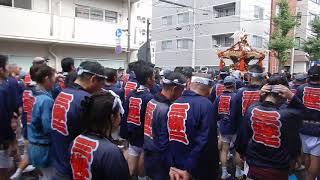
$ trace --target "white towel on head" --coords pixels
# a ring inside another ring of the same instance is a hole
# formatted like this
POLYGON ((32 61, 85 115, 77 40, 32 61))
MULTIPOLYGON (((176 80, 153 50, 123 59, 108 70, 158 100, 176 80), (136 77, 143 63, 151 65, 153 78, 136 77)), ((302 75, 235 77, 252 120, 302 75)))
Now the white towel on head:
POLYGON ((120 98, 116 93, 111 90, 108 90, 108 92, 110 92, 115 98, 113 106, 114 109, 118 104, 120 111, 120 112, 123 116, 124 112, 124 109, 122 105, 121 99, 120 98))

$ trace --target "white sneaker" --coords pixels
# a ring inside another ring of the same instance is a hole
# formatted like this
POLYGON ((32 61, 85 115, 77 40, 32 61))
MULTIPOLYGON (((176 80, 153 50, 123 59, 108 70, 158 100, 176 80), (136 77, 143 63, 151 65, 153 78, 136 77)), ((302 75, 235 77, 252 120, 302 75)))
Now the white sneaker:
POLYGON ((22 176, 22 172, 20 168, 20 170, 18 169, 10 178, 10 180, 17 180, 22 176))
POLYGON ((225 180, 231 177, 231 174, 227 173, 229 174, 225 174, 220 177, 222 178, 220 179, 225 180))
POLYGON ((28 165, 23 171, 23 173, 31 172, 31 171, 35 170, 35 167, 31 165, 28 165))

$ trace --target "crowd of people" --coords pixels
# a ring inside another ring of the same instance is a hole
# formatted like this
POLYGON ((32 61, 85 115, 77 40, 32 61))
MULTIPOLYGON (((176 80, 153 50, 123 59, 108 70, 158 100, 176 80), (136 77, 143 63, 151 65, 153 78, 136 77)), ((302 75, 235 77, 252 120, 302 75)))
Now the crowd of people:
POLYGON ((320 65, 311 66, 307 74, 295 74, 292 79, 289 73, 268 74, 263 72, 263 68, 258 65, 251 65, 245 74, 225 68, 221 69, 216 77, 204 72, 194 72, 192 68, 177 68, 173 71, 156 69, 151 62, 141 61, 129 63, 127 70, 104 67, 97 62, 84 61, 76 69, 73 58, 65 58, 61 61, 62 73, 58 72, 47 64, 47 60, 40 57, 35 58, 28 73, 21 73, 17 65, 9 64, 6 56, 0 54, 0 179, 19 179, 26 168, 31 165, 37 169, 40 179, 50 180, 93 179, 124 180, 128 179, 177 180, 204 180, 227 179, 234 177, 238 179, 269 180, 286 180, 293 169, 307 169, 307 180, 315 180, 320 174, 320 65), (231 157, 235 161, 235 174, 231 175, 228 161, 231 157), (21 159, 18 145, 22 136, 24 140, 24 151, 21 159), (15 172, 9 173, 13 158, 16 163, 15 172))

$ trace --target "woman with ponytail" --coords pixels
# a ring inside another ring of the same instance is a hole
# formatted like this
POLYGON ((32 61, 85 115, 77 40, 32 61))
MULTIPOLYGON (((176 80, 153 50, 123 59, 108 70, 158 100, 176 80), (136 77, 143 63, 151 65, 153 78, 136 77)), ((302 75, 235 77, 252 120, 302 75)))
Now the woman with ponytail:
POLYGON ((127 163, 123 155, 118 147, 113 142, 112 135, 111 137, 112 132, 118 129, 120 121, 120 113, 122 113, 122 108, 117 96, 115 96, 108 92, 100 92, 102 93, 95 94, 90 97, 86 97, 81 104, 82 108, 80 121, 83 128, 84 132, 75 138, 70 148, 70 163, 72 171, 73 179, 97 179, 120 180, 124 180, 129 179, 129 171, 127 163))

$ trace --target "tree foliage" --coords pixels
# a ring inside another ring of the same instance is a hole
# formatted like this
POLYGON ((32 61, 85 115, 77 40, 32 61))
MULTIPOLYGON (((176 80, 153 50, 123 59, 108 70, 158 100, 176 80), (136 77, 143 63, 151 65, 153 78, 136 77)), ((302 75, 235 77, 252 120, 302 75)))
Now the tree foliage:
POLYGON ((319 60, 320 58, 320 19, 316 18, 312 23, 312 27, 313 37, 309 39, 304 43, 303 50, 309 54, 311 60, 319 60))
MULTIPOLYGON (((287 0, 278 0, 280 1, 276 4, 279 6, 279 12, 273 20, 272 19, 274 26, 274 31, 271 37, 270 41, 268 45, 268 48, 276 53, 276 56, 279 61, 279 66, 282 67, 288 59, 289 57, 288 50, 289 50, 294 47, 294 38, 289 36, 288 37, 289 31, 293 29, 296 24, 296 22, 295 17, 291 14, 288 2, 287 0)), ((281 70, 280 67, 279 70, 281 70)))

